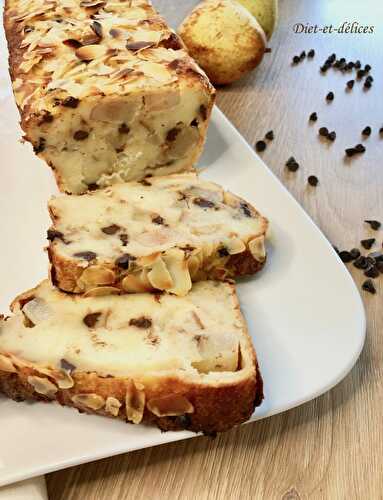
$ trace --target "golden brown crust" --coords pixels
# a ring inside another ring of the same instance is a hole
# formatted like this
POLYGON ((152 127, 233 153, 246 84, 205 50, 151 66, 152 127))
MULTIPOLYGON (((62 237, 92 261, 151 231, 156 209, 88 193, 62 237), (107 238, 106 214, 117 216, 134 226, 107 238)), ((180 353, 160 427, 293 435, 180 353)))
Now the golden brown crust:
MULTIPOLYGON (((159 417, 151 413, 146 407, 142 421, 155 424, 163 430, 175 430, 186 429, 196 432, 212 433, 225 431, 248 420, 256 407, 263 401, 263 386, 262 379, 257 366, 256 371, 253 376, 234 384, 224 384, 213 386, 186 383, 176 378, 162 379, 160 383, 145 386, 146 401, 156 398, 175 394, 184 396, 193 406, 194 412, 182 415, 159 417)), ((69 389, 58 389, 54 396, 48 397, 36 392, 28 381, 28 377, 41 375, 38 371, 28 367, 18 368, 17 373, 11 373, 0 370, 0 391, 15 401, 34 400, 47 402, 56 401, 62 405, 69 406, 76 408, 81 412, 113 417, 103 409, 93 410, 73 402, 72 398, 77 395, 96 394, 105 400, 109 397, 116 398, 121 404, 117 417, 126 421, 125 396, 131 382, 129 379, 111 377, 107 378, 100 377, 93 373, 76 373, 72 375, 75 385, 69 389)), ((48 379, 54 383, 54 379, 48 379)))

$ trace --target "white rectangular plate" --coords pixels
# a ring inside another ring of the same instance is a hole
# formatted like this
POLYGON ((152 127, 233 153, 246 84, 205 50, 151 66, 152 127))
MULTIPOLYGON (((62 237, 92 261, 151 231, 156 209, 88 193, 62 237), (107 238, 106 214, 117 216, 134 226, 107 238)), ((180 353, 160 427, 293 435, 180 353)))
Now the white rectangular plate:
MULTIPOLYGON (((352 279, 326 239, 302 209, 242 138, 220 111, 215 108, 201 165, 209 167, 201 175, 220 184, 254 204, 270 221, 269 256, 266 268, 255 278, 242 281, 238 287, 241 304, 256 348, 265 384, 265 400, 251 420, 264 418, 301 404, 325 392, 341 380, 354 365, 363 346, 365 333, 365 317, 360 297, 352 279)), ((0 485, 6 484, 59 469, 130 451, 194 436, 187 431, 162 433, 154 428, 130 425, 96 416, 82 415, 72 409, 62 408, 55 404, 17 403, 0 396, 0 485)), ((49 221, 46 205, 47 200, 56 190, 51 172, 33 153, 30 144, 20 144, 21 133, 7 75, 3 35, 0 44, 0 140, 1 169, 0 174, 1 286, 0 311, 6 313, 10 302, 15 295, 34 286, 47 275, 47 257, 42 250, 49 221)))

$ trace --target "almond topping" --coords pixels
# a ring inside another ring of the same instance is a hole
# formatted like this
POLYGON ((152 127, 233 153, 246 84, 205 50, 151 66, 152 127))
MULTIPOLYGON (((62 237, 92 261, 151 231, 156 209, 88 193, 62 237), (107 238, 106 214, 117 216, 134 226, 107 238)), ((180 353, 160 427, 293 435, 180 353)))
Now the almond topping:
POLYGON ((100 409, 105 406, 105 402, 104 398, 96 394, 92 393, 90 394, 79 394, 75 395, 71 398, 73 403, 77 405, 84 406, 96 411, 100 409))
POLYGON ((160 256, 154 263, 152 267, 151 271, 148 272, 147 276, 150 283, 154 288, 161 290, 167 290, 173 286, 173 281, 171 276, 164 262, 160 256))
POLYGON ((58 390, 56 386, 50 381, 46 378, 44 378, 36 376, 29 376, 27 380, 29 384, 33 387, 34 391, 45 396, 52 398, 58 390))
POLYGON ((91 61, 95 59, 100 58, 106 53, 106 47, 99 45, 87 45, 77 49, 75 53, 78 58, 83 61, 91 61))
POLYGON ((174 394, 175 395, 170 395, 159 398, 153 398, 148 401, 147 406, 150 411, 155 415, 159 417, 168 416, 175 416, 182 415, 186 413, 193 413, 194 409, 193 405, 182 395, 174 394))
POLYGON ((119 413, 119 410, 122 405, 119 400, 113 397, 108 397, 106 401, 105 407, 105 411, 115 417, 117 417, 119 413))
POLYGON ((100 285, 110 285, 114 283, 116 278, 115 273, 111 270, 107 268, 98 265, 94 265, 89 267, 84 270, 79 281, 83 282, 87 287, 91 286, 100 285))
POLYGON ((10 373, 14 373, 17 371, 14 366, 10 358, 6 357, 7 356, 0 355, 0 371, 8 372, 10 373))
POLYGON ((265 261, 266 257, 266 253, 264 241, 264 236, 262 235, 249 241, 248 246, 251 253, 255 260, 261 262, 265 261))
POLYGON ((144 412, 145 404, 145 397, 144 386, 131 380, 128 385, 126 395, 125 401, 126 407, 126 416, 128 421, 131 421, 135 424, 139 424, 142 420, 144 412))
POLYGON ((120 290, 117 288, 109 286, 101 286, 93 288, 92 288, 87 291, 84 293, 84 297, 95 297, 111 295, 118 294, 120 293, 120 290))

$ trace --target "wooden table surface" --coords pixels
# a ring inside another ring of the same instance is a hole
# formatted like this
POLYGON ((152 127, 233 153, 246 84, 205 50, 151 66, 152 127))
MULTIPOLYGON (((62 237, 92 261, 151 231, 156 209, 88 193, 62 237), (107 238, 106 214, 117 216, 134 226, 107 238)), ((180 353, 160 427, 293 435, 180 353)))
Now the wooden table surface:
MULTIPOLYGON (((350 249, 367 237, 376 237, 381 249, 383 230, 374 232, 363 223, 364 219, 383 219, 383 135, 379 137, 378 129, 383 126, 382 32, 383 4, 380 0, 281 0, 279 25, 269 45, 272 49, 258 69, 241 81, 218 92, 218 105, 252 145, 272 128, 276 137, 262 155, 267 164, 309 213, 332 243, 342 249, 350 249), (345 92, 345 82, 353 77, 330 69, 325 77, 319 73, 319 67, 332 51, 339 56, 372 64, 373 87, 367 93, 358 82, 352 92, 345 92), (292 28, 296 22, 336 25, 355 20, 361 24, 375 26, 374 34, 294 34, 292 28), (344 149, 361 142, 361 130, 368 125, 372 126, 372 135, 364 142, 367 152, 351 161, 344 161, 344 149), (292 56, 310 48, 316 51, 315 59, 291 67, 292 56), (317 130, 322 125, 338 133, 334 143, 319 139, 317 130), (294 174, 286 172, 285 163, 292 154, 302 167, 294 174), (308 189, 306 179, 311 173, 319 177, 317 189, 308 189), (314 111, 318 113, 318 123, 308 125, 308 115, 314 111), (336 94, 331 105, 324 101, 329 90, 336 94)), ((362 292, 368 319, 367 341, 357 365, 339 385, 323 396, 300 407, 274 417, 238 428, 216 438, 201 437, 135 452, 47 475, 50 500, 231 499, 383 499, 383 440, 381 436, 383 398, 382 277, 376 281, 378 293, 373 295, 362 292)), ((192 0, 156 0, 155 4, 175 27, 196 1, 192 0)), ((364 278, 361 271, 349 266, 359 287, 364 278)))

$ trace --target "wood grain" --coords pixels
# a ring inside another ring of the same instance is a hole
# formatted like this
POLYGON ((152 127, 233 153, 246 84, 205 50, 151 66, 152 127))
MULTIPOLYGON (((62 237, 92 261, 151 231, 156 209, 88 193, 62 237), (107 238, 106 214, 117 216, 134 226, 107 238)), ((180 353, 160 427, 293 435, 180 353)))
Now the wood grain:
MULTIPOLYGON (((379 137, 378 130, 383 124, 382 76, 383 6, 379 1, 320 0, 283 0, 280 5, 280 24, 270 44, 272 51, 253 74, 230 87, 219 90, 218 104, 248 141, 253 144, 270 129, 274 129, 275 139, 263 154, 264 160, 315 220, 333 244, 349 250, 365 237, 376 236, 381 247, 383 231, 373 232, 362 221, 367 218, 383 219, 383 137, 379 137), (373 65, 374 86, 366 93, 357 82, 352 92, 344 92, 345 82, 352 77, 332 70, 324 77, 319 72, 319 65, 332 53, 373 65), (353 20, 375 26, 375 34, 293 34, 292 27, 296 22, 326 24, 353 20), (367 124, 374 128, 371 137, 363 142, 367 149, 365 154, 344 162, 344 149, 361 141, 360 132, 367 124), (311 61, 305 60, 295 68, 291 66, 291 56, 314 47, 317 56, 311 61), (338 134, 334 144, 318 139, 318 126, 326 126, 338 134), (292 154, 302 166, 296 174, 287 173, 284 164, 292 154), (318 175, 320 185, 315 189, 306 187, 309 174, 318 175), (319 117, 317 124, 308 125, 308 115, 315 110, 319 117), (336 99, 330 104, 325 103, 325 96, 332 89, 336 99)), ((51 500, 200 499, 376 499, 383 498, 381 419, 383 391, 382 294, 382 278, 377 281, 378 293, 374 296, 363 293, 368 319, 367 341, 359 362, 346 379, 330 392, 303 406, 272 418, 235 429, 213 440, 203 437, 140 451, 48 475, 48 487, 51 500)), ((195 1, 162 0, 154 2, 175 26, 195 1)), ((363 279, 362 273, 350 266, 358 286, 363 279)))

